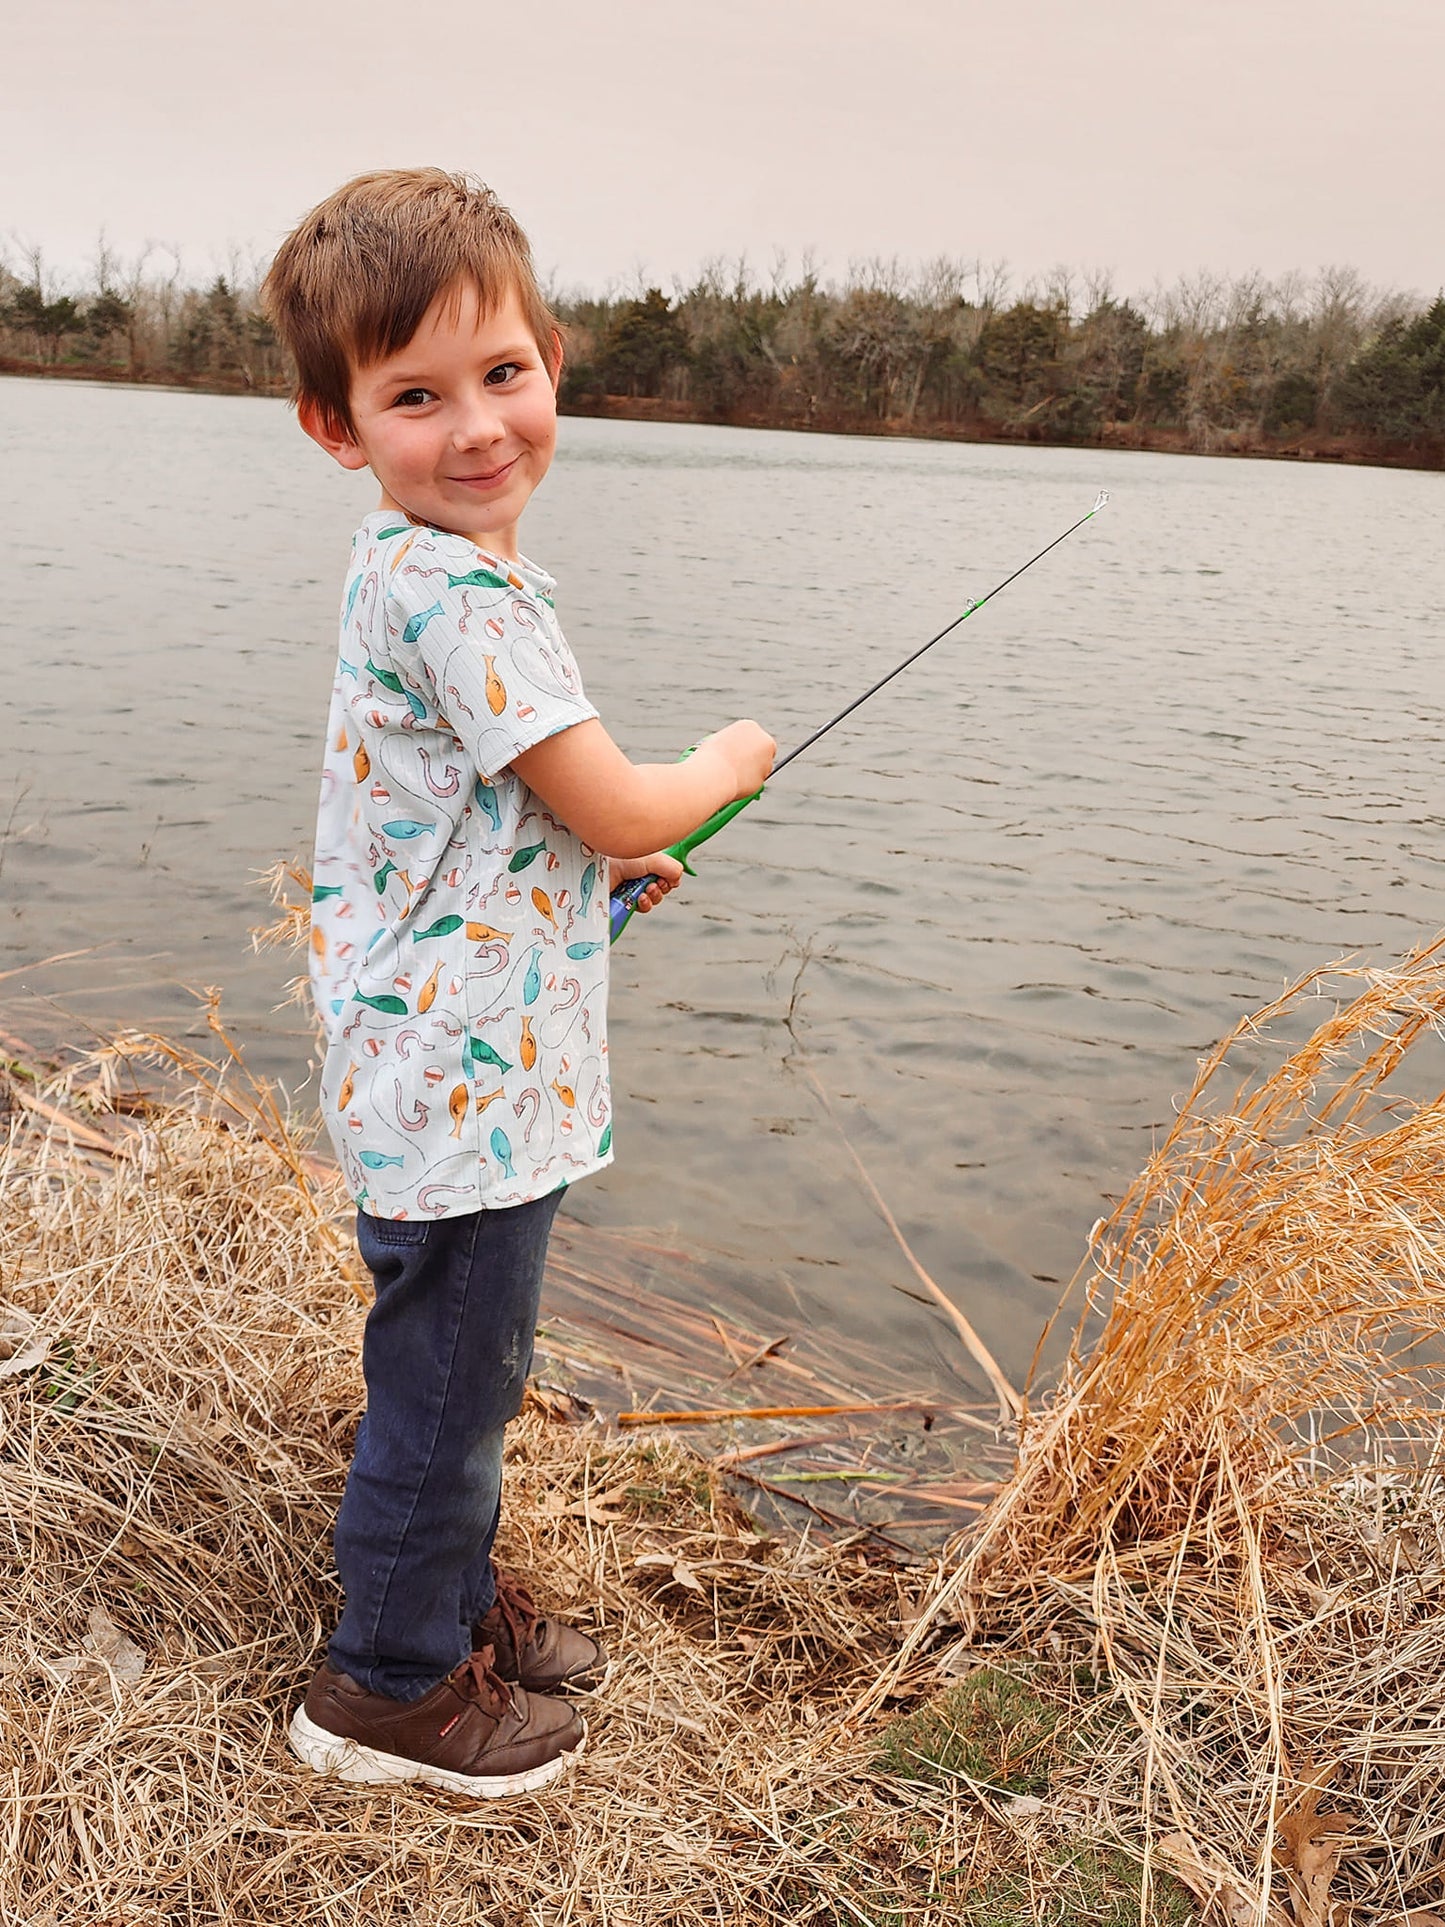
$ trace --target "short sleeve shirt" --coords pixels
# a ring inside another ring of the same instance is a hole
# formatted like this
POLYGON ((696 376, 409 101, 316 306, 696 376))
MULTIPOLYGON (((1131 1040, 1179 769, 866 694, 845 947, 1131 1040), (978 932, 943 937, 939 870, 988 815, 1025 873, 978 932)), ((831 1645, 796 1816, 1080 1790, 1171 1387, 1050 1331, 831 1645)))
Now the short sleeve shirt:
POLYGON ((331 700, 313 876, 311 980, 327 1041, 321 1087, 324 1116, 354 1197, 366 1212, 392 1218, 437 1218, 532 1201, 611 1161, 611 1130, 606 1031, 608 930, 606 862, 557 820, 510 767, 515 756, 595 714, 553 610, 553 579, 530 563, 492 556, 461 536, 413 526, 395 511, 371 514, 356 533, 342 604, 339 662, 331 700))

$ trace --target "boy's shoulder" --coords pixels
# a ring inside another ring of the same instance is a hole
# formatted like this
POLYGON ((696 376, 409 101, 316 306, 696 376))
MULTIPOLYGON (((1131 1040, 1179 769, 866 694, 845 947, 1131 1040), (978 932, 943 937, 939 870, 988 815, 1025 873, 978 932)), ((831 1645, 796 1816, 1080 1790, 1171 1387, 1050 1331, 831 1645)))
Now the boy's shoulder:
POLYGON ((467 536, 410 522, 398 512, 382 510, 366 517, 353 538, 350 574, 359 578, 375 568, 387 582, 388 591, 404 599, 424 582, 451 595, 464 590, 484 590, 536 599, 553 608, 556 583, 542 568, 524 558, 514 562, 484 549, 467 536))

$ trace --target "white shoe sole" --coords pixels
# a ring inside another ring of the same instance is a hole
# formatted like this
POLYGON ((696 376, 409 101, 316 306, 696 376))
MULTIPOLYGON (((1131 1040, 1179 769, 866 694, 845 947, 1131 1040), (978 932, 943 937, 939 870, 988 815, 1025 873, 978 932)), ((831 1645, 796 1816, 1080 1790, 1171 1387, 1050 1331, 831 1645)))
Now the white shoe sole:
POLYGON ((295 1755, 313 1771, 352 1783, 372 1785, 415 1783, 480 1799, 502 1798, 537 1791, 562 1775, 579 1756, 585 1743, 585 1728, 576 1746, 548 1761, 515 1774, 467 1775, 388 1753, 325 1730, 309 1718, 303 1706, 298 1707, 289 1725, 288 1740, 295 1755))

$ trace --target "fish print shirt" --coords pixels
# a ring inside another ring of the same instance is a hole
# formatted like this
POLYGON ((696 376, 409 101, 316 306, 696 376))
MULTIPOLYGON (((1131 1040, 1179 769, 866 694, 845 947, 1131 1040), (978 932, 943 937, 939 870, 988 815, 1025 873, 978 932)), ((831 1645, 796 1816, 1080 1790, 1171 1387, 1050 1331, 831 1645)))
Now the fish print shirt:
POLYGON ((605 1024, 609 927, 606 862, 559 822, 508 766, 520 752, 595 715, 552 607, 553 580, 533 564, 494 557, 461 536, 413 526, 395 511, 369 515, 356 534, 343 596, 339 661, 331 702, 313 878, 311 979, 327 1042, 321 1085, 323 1112, 357 1205, 380 1218, 441 1218, 532 1201, 611 1161, 611 1125, 605 1024))

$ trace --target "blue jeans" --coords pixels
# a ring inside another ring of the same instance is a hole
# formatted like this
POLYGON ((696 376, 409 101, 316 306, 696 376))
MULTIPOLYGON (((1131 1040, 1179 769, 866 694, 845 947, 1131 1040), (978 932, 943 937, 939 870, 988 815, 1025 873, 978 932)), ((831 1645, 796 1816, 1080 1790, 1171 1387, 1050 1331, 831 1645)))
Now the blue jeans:
POLYGON ((490 1609, 496 1593, 490 1553, 499 1518, 504 1427, 520 1411, 532 1350, 548 1239, 561 1191, 527 1204, 432 1221, 393 1221, 358 1213, 357 1242, 375 1280, 375 1299, 363 1333, 363 1368, 368 1398, 333 1538, 345 1610, 329 1648, 330 1663, 370 1690, 400 1700, 419 1699, 471 1652, 470 1627, 490 1609))

